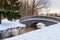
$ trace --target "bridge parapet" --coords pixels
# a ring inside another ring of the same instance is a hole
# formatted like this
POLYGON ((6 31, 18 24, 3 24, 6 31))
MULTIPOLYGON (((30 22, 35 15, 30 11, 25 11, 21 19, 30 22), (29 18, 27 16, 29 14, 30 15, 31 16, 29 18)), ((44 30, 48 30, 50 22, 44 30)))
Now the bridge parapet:
POLYGON ((24 17, 20 19, 20 23, 21 22, 25 21, 23 20, 28 21, 29 18, 29 20, 31 19, 35 20, 34 19, 36 20, 37 18, 37 20, 42 19, 40 20, 44 19, 48 19, 54 21, 60 22, 60 18, 59 17, 47 16, 26 16, 28 17, 24 17))
POLYGON ((60 18, 58 17, 46 16, 26 16, 28 17, 24 17, 20 19, 20 22, 27 25, 28 26, 32 25, 34 23, 38 23, 39 22, 43 23, 48 26, 53 24, 60 23, 60 18))

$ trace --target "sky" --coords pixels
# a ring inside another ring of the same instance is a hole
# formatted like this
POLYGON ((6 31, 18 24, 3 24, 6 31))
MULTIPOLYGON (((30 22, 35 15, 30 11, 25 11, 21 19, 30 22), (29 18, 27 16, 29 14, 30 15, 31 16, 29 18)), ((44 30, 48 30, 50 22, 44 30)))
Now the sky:
POLYGON ((52 4, 52 6, 50 7, 59 8, 60 10, 60 0, 50 0, 52 4))
POLYGON ((50 8, 51 12, 60 12, 60 0, 49 0, 51 1, 51 5, 50 8))
MULTIPOLYGON (((49 1, 50 5, 47 10, 48 10, 49 13, 56 13, 60 14, 60 0, 49 0, 50 2, 49 1)), ((43 9, 42 10, 43 14, 44 13, 47 11, 43 9), (44 11, 45 12, 43 12, 43 11, 44 11)), ((39 13, 40 13, 40 12, 39 11, 39 13)))

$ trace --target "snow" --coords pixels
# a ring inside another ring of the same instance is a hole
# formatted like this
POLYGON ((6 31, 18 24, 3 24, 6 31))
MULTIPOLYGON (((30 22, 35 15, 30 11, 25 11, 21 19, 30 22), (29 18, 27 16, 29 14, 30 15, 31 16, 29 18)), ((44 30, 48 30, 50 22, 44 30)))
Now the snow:
POLYGON ((36 24, 38 28, 45 28, 46 27, 45 24, 39 22, 39 23, 36 24))
POLYGON ((19 23, 19 20, 13 21, 8 21, 7 19, 3 19, 2 22, 2 24, 0 24, 0 30, 5 30, 9 28, 21 27, 25 27, 26 25, 19 23))
POLYGON ((31 32, 27 33, 17 36, 11 38, 3 39, 6 40, 60 40, 60 23, 47 27, 41 29, 35 30, 31 32))

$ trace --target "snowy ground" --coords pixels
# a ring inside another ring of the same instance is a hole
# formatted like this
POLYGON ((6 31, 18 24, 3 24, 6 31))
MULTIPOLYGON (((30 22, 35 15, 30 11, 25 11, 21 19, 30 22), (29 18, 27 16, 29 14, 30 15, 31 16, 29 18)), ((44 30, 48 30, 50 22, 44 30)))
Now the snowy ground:
POLYGON ((27 33, 25 33, 25 34, 14 37, 5 39, 3 40, 60 40, 60 23, 47 27, 40 29, 27 33))
POLYGON ((13 21, 8 21, 7 19, 3 19, 2 22, 2 24, 0 24, 0 30, 5 30, 9 28, 21 27, 26 27, 26 25, 19 23, 19 20, 13 21))

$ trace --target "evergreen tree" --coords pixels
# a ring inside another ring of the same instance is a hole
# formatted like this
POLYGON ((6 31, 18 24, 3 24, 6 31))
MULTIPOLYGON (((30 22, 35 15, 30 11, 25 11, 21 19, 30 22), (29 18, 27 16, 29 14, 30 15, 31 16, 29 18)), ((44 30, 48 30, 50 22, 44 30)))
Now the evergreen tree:
POLYGON ((20 6, 18 0, 0 0, 0 25, 1 23, 1 21, 2 17, 1 16, 5 17, 6 18, 9 20, 18 19, 21 17, 20 13, 18 11, 20 6))

